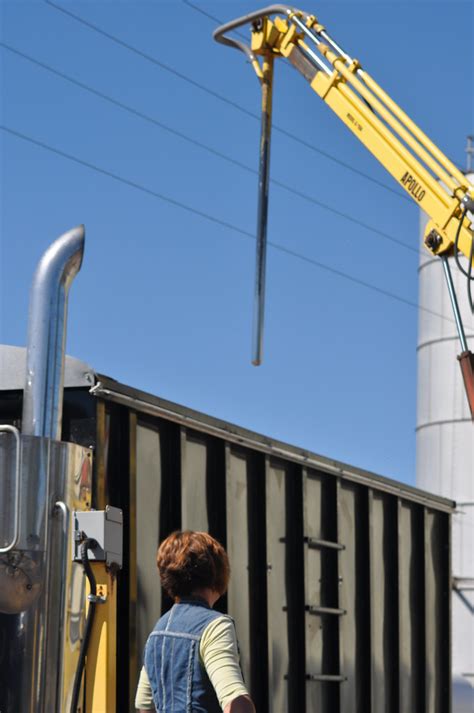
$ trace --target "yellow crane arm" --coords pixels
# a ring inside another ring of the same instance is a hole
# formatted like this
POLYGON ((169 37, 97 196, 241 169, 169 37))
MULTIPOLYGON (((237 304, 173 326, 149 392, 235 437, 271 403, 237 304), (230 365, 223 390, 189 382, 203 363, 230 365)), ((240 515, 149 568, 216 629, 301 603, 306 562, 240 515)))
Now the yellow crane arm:
POLYGON ((214 37, 217 41, 240 50, 246 54, 262 85, 262 122, 260 156, 260 183, 257 234, 257 270, 254 321, 254 365, 261 362, 267 209, 273 63, 275 58, 284 57, 304 76, 312 88, 430 218, 424 237, 425 246, 432 254, 441 256, 463 351, 467 356, 461 363, 474 419, 474 358, 468 349, 447 259, 450 254, 462 252, 468 261, 467 277, 470 285, 474 259, 472 215, 474 211, 474 188, 467 178, 390 97, 361 66, 358 60, 349 56, 330 36, 314 15, 285 5, 272 5, 225 24, 215 30, 214 37), (229 36, 229 32, 244 25, 251 25, 251 45, 246 44, 229 36))
MULTIPOLYGON (((464 211, 474 199, 474 189, 465 176, 437 147, 367 73, 356 59, 352 59, 330 38, 314 16, 308 16, 305 22, 300 11, 292 11, 285 20, 277 16, 274 21, 266 16, 259 27, 252 32, 252 49, 255 55, 270 52, 287 58, 309 81, 310 86, 389 172, 401 186, 431 218, 425 238, 426 245, 431 252, 438 254, 452 250, 464 211), (311 41, 319 56, 310 45, 311 41)), ((471 260, 472 234, 465 219, 459 233, 458 248, 471 260)))
POLYGON ((457 237, 458 248, 471 262, 472 230, 464 211, 474 209, 474 188, 463 174, 368 74, 356 59, 351 58, 327 33, 315 16, 283 5, 274 5, 222 26, 213 34, 216 39, 246 52, 258 76, 262 81, 264 70, 257 57, 280 56, 286 58, 305 78, 312 88, 388 171, 399 184, 431 219, 425 237, 425 244, 433 254, 452 252, 457 237), (247 48, 244 44, 226 36, 230 29, 252 22, 251 46, 247 48))

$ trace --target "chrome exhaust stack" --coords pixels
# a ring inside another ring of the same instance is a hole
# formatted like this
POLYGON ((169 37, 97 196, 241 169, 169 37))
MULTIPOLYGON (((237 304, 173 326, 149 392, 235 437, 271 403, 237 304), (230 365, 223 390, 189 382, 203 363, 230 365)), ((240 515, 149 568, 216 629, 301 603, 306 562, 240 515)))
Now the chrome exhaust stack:
POLYGON ((84 593, 83 576, 71 559, 68 537, 71 510, 90 508, 92 458, 89 450, 78 445, 60 442, 61 434, 68 294, 73 280, 81 266, 84 247, 84 226, 69 231, 56 240, 45 252, 36 269, 31 291, 26 373, 21 434, 11 426, 0 427, 0 710, 4 713, 58 713, 65 710, 70 696, 69 683, 63 680, 62 663, 67 654, 77 660, 80 643, 77 623, 72 627, 74 601, 79 604, 76 619, 82 616, 84 593))
POLYGON ((23 404, 22 431, 23 435, 31 435, 60 440, 61 436, 67 309, 69 289, 82 264, 85 236, 84 226, 81 225, 65 233, 48 248, 39 262, 34 277, 31 291, 27 357, 27 370, 23 404))

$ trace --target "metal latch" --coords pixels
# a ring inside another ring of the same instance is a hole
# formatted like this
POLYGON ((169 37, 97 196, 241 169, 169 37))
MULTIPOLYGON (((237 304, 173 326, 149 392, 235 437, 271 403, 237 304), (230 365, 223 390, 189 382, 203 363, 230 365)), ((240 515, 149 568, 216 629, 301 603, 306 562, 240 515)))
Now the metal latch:
POLYGON ((74 531, 73 544, 73 561, 81 561, 80 550, 81 542, 86 538, 92 539, 97 542, 97 546, 89 551, 89 560, 104 561, 110 566, 114 565, 121 568, 123 560, 123 515, 121 509, 108 505, 105 510, 77 511, 73 512, 74 531))

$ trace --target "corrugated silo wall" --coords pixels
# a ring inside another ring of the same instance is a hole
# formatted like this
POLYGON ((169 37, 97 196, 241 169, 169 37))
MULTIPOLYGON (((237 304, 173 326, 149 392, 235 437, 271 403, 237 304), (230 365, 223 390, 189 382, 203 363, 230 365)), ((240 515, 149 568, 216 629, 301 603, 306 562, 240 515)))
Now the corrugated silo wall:
POLYGON ((127 564, 121 582, 120 622, 129 621, 129 642, 119 645, 119 668, 128 678, 129 710, 133 710, 133 696, 144 643, 157 618, 171 604, 160 592, 155 564, 157 542, 176 528, 208 530, 226 545, 232 565, 230 588, 220 607, 234 616, 241 650, 242 668, 259 713, 450 713, 450 507, 405 486, 308 454, 244 431, 216 429, 207 417, 201 424, 181 409, 180 415, 165 409, 146 407, 147 414, 105 401, 99 401, 98 453, 103 452, 106 463, 98 463, 113 496, 113 481, 121 482, 113 504, 126 505, 127 564))
MULTIPOLYGON (((459 510, 453 515, 452 555, 453 585, 452 603, 453 669, 453 713, 471 713, 474 709, 474 428, 470 415, 457 356, 461 350, 450 301, 440 260, 422 248, 419 277, 418 390, 417 419, 417 454, 416 477, 418 487, 457 501, 459 510)), ((465 278, 450 257, 451 269, 470 350, 474 352, 474 319, 468 303, 465 278)), ((427 218, 422 212, 420 222, 421 241, 424 235, 427 218)), ((474 173, 468 176, 473 183, 474 173)))

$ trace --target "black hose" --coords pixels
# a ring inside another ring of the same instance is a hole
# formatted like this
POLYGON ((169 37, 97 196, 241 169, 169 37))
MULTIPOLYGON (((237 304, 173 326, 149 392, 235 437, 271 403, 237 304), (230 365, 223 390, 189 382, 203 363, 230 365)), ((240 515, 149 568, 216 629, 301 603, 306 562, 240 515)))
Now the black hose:
POLYGON ((454 255, 457 266, 467 279, 467 292, 469 304, 472 312, 474 315, 474 303, 472 294, 471 283, 474 279, 472 272, 472 264, 474 252, 474 235, 471 239, 471 244, 468 270, 465 270, 459 259, 459 249, 458 245, 459 241, 461 227, 468 210, 467 206, 463 210, 456 234, 454 249, 454 255))
POLYGON ((474 255, 474 235, 471 239, 471 244, 469 260, 468 276, 467 285, 467 291, 469 304, 472 312, 474 315, 474 301, 472 293, 472 282, 473 278, 472 273, 472 266, 474 255))
POLYGON ((456 263, 461 272, 467 277, 469 278, 469 273, 465 269, 460 262, 459 257, 459 249, 458 245, 459 243, 460 231, 465 217, 467 213, 467 208, 464 208, 459 222, 456 234, 455 241, 455 247, 454 254, 456 263))
MULTIPOLYGON (((85 661, 92 629, 96 606, 96 602, 92 598, 89 602, 88 614, 86 619, 83 638, 81 644, 79 658, 75 675, 71 702, 70 713, 77 713, 77 710, 85 661)), ((88 557, 87 553, 89 549, 94 549, 97 545, 96 540, 88 538, 81 543, 80 547, 81 561, 90 586, 90 597, 96 597, 97 591, 96 582, 88 557)))

